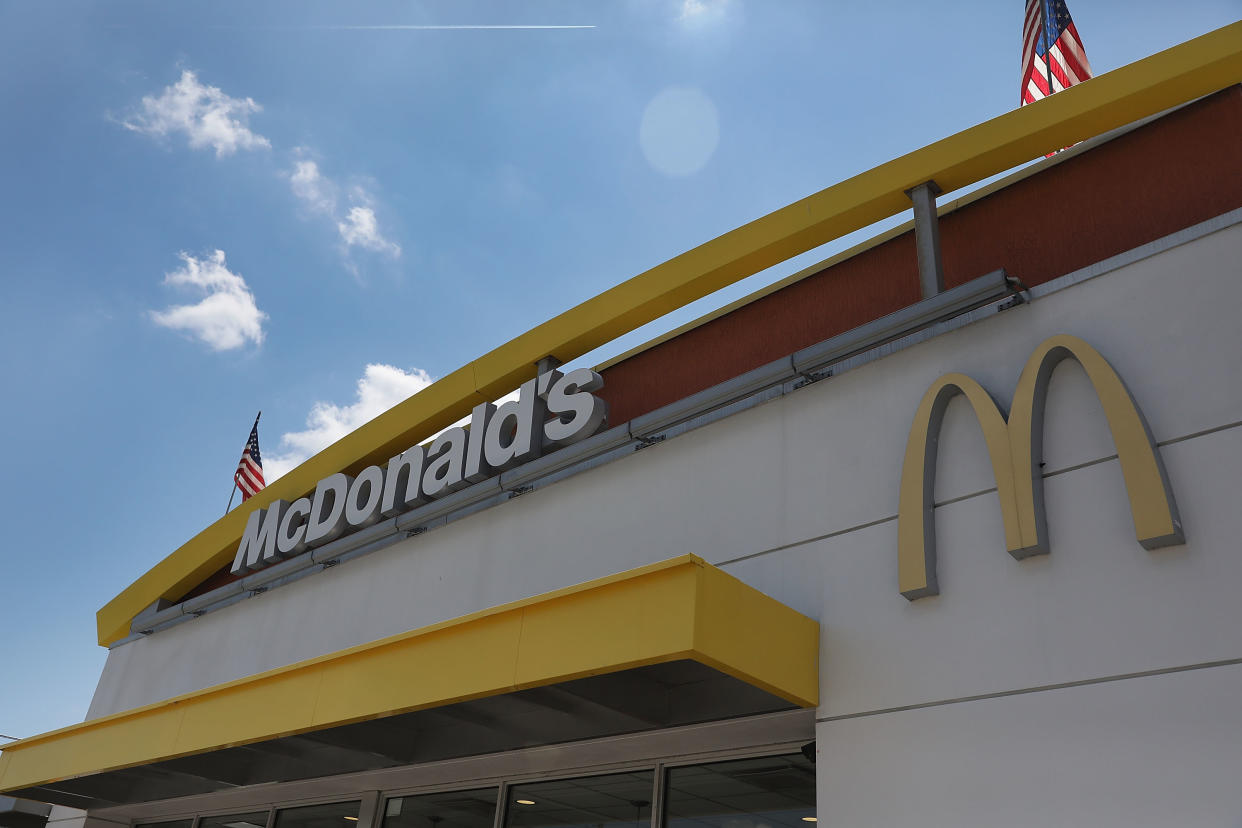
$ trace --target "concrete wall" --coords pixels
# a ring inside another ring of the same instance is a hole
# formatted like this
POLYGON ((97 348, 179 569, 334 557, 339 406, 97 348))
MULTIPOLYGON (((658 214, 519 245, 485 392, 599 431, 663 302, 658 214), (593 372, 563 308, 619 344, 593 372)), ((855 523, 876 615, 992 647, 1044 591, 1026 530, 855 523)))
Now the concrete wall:
POLYGON ((819 715, 820 821, 852 825, 931 824, 1242 825, 1242 673, 1241 658, 1242 514, 1236 472, 1242 465, 1241 224, 1079 284, 451 525, 111 651, 90 715, 98 716, 676 555, 692 551, 823 623, 819 715), (895 516, 902 457, 914 409, 929 383, 949 370, 970 373, 1006 407, 1020 371, 1033 347, 1053 333, 1077 334, 1103 352, 1130 387, 1162 448, 1189 543, 1149 553, 1136 543, 1120 471, 1101 410, 1081 369, 1064 362, 1052 378, 1045 435, 1050 556, 1016 562, 1006 553, 990 465, 969 406, 955 400, 946 416, 937 486, 941 595, 910 603, 897 593, 895 516))

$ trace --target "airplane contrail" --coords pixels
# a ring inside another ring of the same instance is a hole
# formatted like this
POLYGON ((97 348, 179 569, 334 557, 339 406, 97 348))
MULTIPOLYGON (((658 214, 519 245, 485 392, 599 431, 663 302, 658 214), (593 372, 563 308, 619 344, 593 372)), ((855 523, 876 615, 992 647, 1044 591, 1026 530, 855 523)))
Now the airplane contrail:
MULTIPOLYGON (((574 30, 597 29, 597 25, 535 24, 394 24, 360 25, 343 24, 335 25, 265 25, 207 24, 202 28, 221 30, 243 30, 296 31, 319 30, 323 31, 344 30, 534 30, 574 30)), ((135 23, 104 23, 104 28, 123 29, 135 29, 135 23)))
POLYGON ((306 28, 325 30, 496 30, 511 29, 524 30, 529 29, 552 30, 587 29, 598 28, 594 25, 539 25, 501 24, 487 25, 483 24, 427 25, 386 24, 382 25, 333 25, 311 26, 306 28))

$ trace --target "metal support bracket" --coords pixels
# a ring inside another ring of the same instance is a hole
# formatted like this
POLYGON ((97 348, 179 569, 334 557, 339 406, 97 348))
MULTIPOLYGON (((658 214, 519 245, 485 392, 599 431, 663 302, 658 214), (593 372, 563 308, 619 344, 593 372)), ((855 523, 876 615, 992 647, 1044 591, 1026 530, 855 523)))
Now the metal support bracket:
POLYGON ((945 291, 945 286, 936 203, 936 198, 942 191, 935 181, 927 181, 905 192, 913 204, 916 249, 918 261, 921 296, 926 299, 945 291))
POLYGON ((833 373, 831 369, 825 369, 825 370, 803 373, 798 380, 794 382, 793 389, 799 389, 815 383, 832 377, 833 373))
POLYGON ((1021 280, 1016 277, 1006 275, 1006 280, 1009 285, 1013 289, 1014 293, 998 304, 997 311, 1003 311, 1022 304, 1030 303, 1031 297, 1029 289, 1021 280))

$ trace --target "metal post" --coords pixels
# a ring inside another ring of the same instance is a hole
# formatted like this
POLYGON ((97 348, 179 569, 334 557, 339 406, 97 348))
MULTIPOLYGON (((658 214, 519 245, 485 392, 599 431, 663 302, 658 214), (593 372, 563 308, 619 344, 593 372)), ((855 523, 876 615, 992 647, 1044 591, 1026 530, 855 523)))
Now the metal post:
POLYGON ((905 192, 913 204, 916 246, 922 299, 927 299, 944 291, 945 287, 936 204, 936 198, 942 191, 935 181, 928 181, 905 192))
POLYGON ((506 781, 502 780, 497 789, 497 801, 494 813, 494 821, 493 828, 505 828, 505 824, 507 819, 508 799, 510 784, 506 781))
POLYGON ((549 355, 539 360, 536 364, 536 370, 537 376, 541 376, 545 373, 558 367, 563 363, 554 356, 549 355))
POLYGON ((667 767, 662 763, 657 763, 654 772, 655 789, 651 809, 650 828, 663 828, 664 820, 667 773, 667 767))
POLYGON ((380 791, 369 791, 362 794, 358 818, 355 824, 360 828, 381 828, 384 816, 383 810, 380 806, 382 801, 380 791))

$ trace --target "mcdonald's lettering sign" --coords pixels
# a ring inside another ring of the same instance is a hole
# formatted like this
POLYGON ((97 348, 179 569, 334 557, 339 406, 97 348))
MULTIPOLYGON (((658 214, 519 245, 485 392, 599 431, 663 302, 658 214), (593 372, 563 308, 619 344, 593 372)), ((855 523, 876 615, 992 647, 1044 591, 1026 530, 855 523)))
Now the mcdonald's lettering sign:
POLYGON ((909 601, 937 594, 934 500, 937 447, 942 420, 949 401, 959 393, 969 401, 980 424, 995 475, 1007 549, 1017 559, 1049 552, 1041 469, 1044 408, 1048 384, 1054 368, 1064 359, 1073 359, 1082 366, 1101 404, 1116 447, 1138 541, 1147 550, 1185 542, 1169 481, 1153 438, 1132 396, 1113 368, 1094 348, 1075 336, 1057 335, 1038 345, 1020 375, 1007 420, 983 386, 965 374, 948 374, 935 381, 921 399, 908 440, 901 481, 898 522, 900 591, 909 601))

